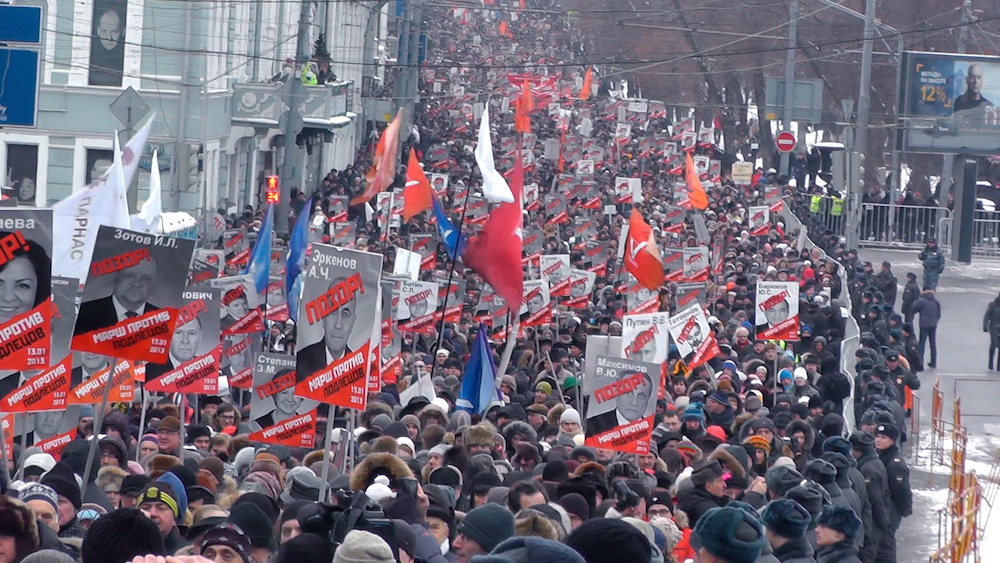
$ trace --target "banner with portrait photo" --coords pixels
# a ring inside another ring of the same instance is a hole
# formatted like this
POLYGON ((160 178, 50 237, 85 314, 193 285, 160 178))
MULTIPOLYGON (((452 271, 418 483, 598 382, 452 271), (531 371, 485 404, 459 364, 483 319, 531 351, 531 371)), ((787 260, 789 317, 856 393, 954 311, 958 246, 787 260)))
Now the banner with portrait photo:
POLYGON ((720 354, 720 350, 714 334, 709 326, 703 309, 697 303, 689 307, 678 312, 671 316, 668 324, 671 337, 676 345, 679 352, 689 370, 696 367, 720 354))
POLYGON ((225 268, 225 258, 224 251, 212 249, 196 248, 194 252, 188 278, 189 285, 194 285, 206 283, 210 280, 222 276, 225 268))
POLYGON ((42 453, 48 453, 58 460, 63 449, 78 436, 78 427, 94 422, 92 417, 81 418, 82 405, 72 405, 63 409, 32 413, 26 416, 23 423, 26 426, 22 429, 19 424, 15 424, 15 431, 19 435, 23 432, 27 432, 27 445, 36 447, 42 453))
POLYGON ((437 173, 432 173, 430 176, 429 181, 432 190, 439 199, 443 198, 448 187, 448 183, 449 178, 447 174, 437 173))
POLYGON ((411 251, 415 252, 420 255, 420 270, 434 270, 437 265, 437 239, 433 235, 427 234, 411 234, 412 247, 411 251))
POLYGON ((637 279, 628 273, 627 278, 626 300, 627 312, 630 314, 640 314, 654 312, 659 308, 659 294, 657 290, 649 288, 639 283, 637 279))
POLYGON ((221 292, 218 288, 200 287, 184 291, 177 324, 172 336, 169 354, 166 362, 155 363, 151 362, 146 364, 146 390, 154 392, 175 393, 217 394, 219 389, 219 376, 221 356, 220 335, 220 316, 219 305, 221 292))
POLYGON ((286 293, 286 281, 284 277, 271 275, 269 278, 269 282, 265 290, 265 307, 264 305, 265 318, 270 321, 284 322, 289 319, 287 298, 286 293))
POLYGON ((260 309, 260 297, 256 289, 255 282, 250 274, 211 279, 208 285, 221 290, 221 324, 222 336, 259 333, 265 329, 262 313, 260 309))
POLYGON ((348 218, 349 200, 348 196, 335 195, 330 197, 330 201, 327 215, 330 222, 333 223, 341 223, 348 222, 348 218))
POLYGON ((319 244, 314 244, 302 277, 302 293, 299 303, 297 333, 298 344, 296 369, 297 377, 296 394, 302 397, 347 408, 362 410, 366 407, 366 387, 373 327, 381 320, 375 317, 383 255, 319 244))
POLYGON ((570 269, 570 284, 569 298, 563 302, 568 308, 577 309, 589 309, 596 279, 596 273, 588 270, 570 269))
POLYGON ((707 285, 704 281, 697 283, 677 283, 676 302, 677 309, 683 309, 695 304, 704 307, 707 303, 707 285))
POLYGON ((748 231, 751 236, 766 236, 770 230, 771 226, 770 219, 770 209, 768 205, 762 206, 750 206, 747 220, 748 226, 748 231))
POLYGON ((2 208, 0 212, 0 370, 40 370, 59 358, 50 358, 52 331, 51 273, 52 269, 52 227, 53 215, 51 209, 2 208))
POLYGON ((64 360, 48 368, 41 373, 33 377, 13 391, 7 394, 0 403, 0 412, 7 413, 23 413, 62 409, 67 406, 67 396, 70 390, 70 383, 71 361, 68 355, 64 360))
POLYGON ((399 301, 397 283, 392 280, 383 279, 380 283, 381 309, 381 361, 380 374, 383 382, 394 383, 402 373, 401 353, 402 341, 402 336, 399 331, 398 324, 394 322, 399 301))
POLYGON ((354 245, 357 239, 356 234, 356 224, 353 222, 329 222, 329 232, 331 243, 337 246, 347 247, 350 245, 354 245))
POLYGON ((438 304, 438 284, 433 282, 402 280, 399 284, 399 298, 396 309, 400 331, 405 332, 429 335, 433 335, 436 329, 435 314, 438 304))
POLYGON ((519 313, 521 320, 521 326, 528 327, 545 325, 551 323, 552 311, 552 303, 548 283, 544 280, 524 280, 523 297, 519 313))
POLYGON ((295 356, 264 353, 256 354, 253 371, 253 391, 250 407, 250 440, 264 443, 285 445, 291 447, 314 448, 318 401, 300 397, 295 394, 296 380, 295 356))
POLYGON ((193 251, 194 241, 103 226, 98 230, 87 279, 83 289, 72 344, 74 350, 89 352, 138 361, 166 362, 171 339, 193 251))
POLYGON ((763 281, 758 281, 756 291, 754 324, 756 339, 769 339, 795 341, 799 341, 799 286, 797 282, 763 281))
POLYGON ((231 229, 223 232, 223 248, 225 255, 226 265, 231 266, 242 267, 246 265, 250 257, 251 247, 246 231, 242 229, 231 229))
POLYGON ((230 393, 235 396, 231 389, 251 389, 254 363, 254 359, 261 346, 260 339, 257 335, 249 334, 240 334, 224 337, 222 341, 220 376, 221 381, 224 377, 230 389, 230 393))
POLYGON ((287 247, 281 246, 272 246, 269 268, 269 275, 283 277, 286 275, 287 258, 289 250, 287 247))
POLYGON ((602 355, 597 355, 593 375, 584 378, 583 389, 585 396, 585 446, 636 454, 648 453, 657 396, 657 383, 660 379, 661 367, 656 364, 602 355))
POLYGON ((71 390, 68 395, 68 403, 75 405, 96 404, 102 402, 108 380, 112 378, 111 388, 108 397, 109 402, 131 402, 134 397, 134 386, 138 370, 145 370, 135 362, 128 360, 115 360, 109 357, 85 352, 77 352, 72 355, 71 390))
POLYGON ((567 254, 559 254, 555 255, 544 255, 540 256, 540 278, 548 283, 550 296, 555 297, 569 295, 570 256, 567 254))
POLYGON ((686 247, 682 249, 683 261, 683 269, 682 280, 686 282, 698 282, 707 281, 709 276, 710 262, 709 248, 706 246, 698 246, 696 247, 686 247))
POLYGON ((669 349, 669 332, 668 323, 670 316, 668 312, 657 312, 652 313, 633 315, 625 315, 622 320, 621 357, 660 365, 667 360, 669 349))
POLYGON ((76 278, 53 276, 51 280, 52 317, 51 322, 51 340, 50 363, 54 364, 67 356, 70 352, 70 347, 77 315, 77 297, 79 293, 80 283, 76 278))

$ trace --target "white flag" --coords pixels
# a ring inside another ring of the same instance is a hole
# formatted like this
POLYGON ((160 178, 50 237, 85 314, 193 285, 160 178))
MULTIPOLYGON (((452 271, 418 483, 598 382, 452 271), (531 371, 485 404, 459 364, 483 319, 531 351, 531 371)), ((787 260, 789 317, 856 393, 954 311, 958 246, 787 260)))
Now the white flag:
POLYGON ((53 275, 76 278, 82 280, 86 279, 99 225, 130 229, 131 223, 126 206, 122 214, 122 205, 127 189, 137 169, 139 157, 145 145, 155 114, 147 122, 127 144, 104 178, 96 179, 89 185, 54 205, 53 210, 53 275))
POLYGON ((511 190, 503 176, 496 170, 493 153, 489 121, 488 104, 482 117, 478 134, 478 142, 474 152, 475 158, 483 178, 483 194, 492 203, 514 203, 514 198, 511 190))
POLYGON ((154 151, 152 158, 150 177, 149 196, 142 206, 137 215, 131 216, 131 223, 133 230, 158 234, 162 233, 161 220, 162 214, 161 181, 158 166, 158 154, 154 151))

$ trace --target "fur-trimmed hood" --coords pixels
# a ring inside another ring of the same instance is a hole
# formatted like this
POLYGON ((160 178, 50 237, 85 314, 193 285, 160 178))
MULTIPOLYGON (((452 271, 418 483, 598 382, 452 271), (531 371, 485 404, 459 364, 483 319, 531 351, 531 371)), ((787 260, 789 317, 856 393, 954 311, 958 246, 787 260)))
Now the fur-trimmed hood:
POLYGON ((724 444, 717 447, 707 458, 711 460, 716 460, 720 462, 728 472, 734 476, 742 478, 746 476, 746 470, 742 463, 731 453, 727 449, 726 445, 724 444))
POLYGON ((796 420, 789 423, 785 429, 785 436, 790 437, 796 432, 802 431, 805 437, 805 441, 801 446, 801 450, 804 452, 810 452, 814 446, 815 434, 813 428, 808 422, 800 420, 796 420))
POLYGON ((106 492, 109 490, 116 491, 120 491, 122 482, 128 474, 126 471, 116 466, 110 465, 101 468, 98 474, 96 481, 97 487, 102 491, 106 492))
POLYGON ((607 470, 605 466, 597 462, 586 462, 579 465, 576 470, 572 473, 571 477, 578 477, 590 473, 595 473, 603 478, 605 475, 607 470))
POLYGON ((371 484, 378 475, 385 475, 392 481, 404 478, 414 478, 413 474, 405 462, 400 458, 390 453, 374 453, 369 455, 355 468, 350 477, 350 488, 355 491, 363 491, 371 484))
POLYGON ((37 522, 32 511, 21 501, 2 495, 0 499, 0 535, 13 537, 15 541, 15 554, 9 554, 13 561, 18 561, 37 550, 40 544, 40 539, 37 522))
POLYGON ((482 423, 467 428, 464 433, 464 443, 466 447, 475 444, 486 445, 492 448, 494 444, 494 440, 495 430, 492 425, 487 422, 480 422, 482 423))
POLYGON ((534 443, 538 441, 537 433, 532 426, 525 422, 518 420, 513 420, 504 425, 501 433, 506 441, 508 451, 513 450, 513 442, 512 437, 516 434, 523 436, 523 441, 534 443))

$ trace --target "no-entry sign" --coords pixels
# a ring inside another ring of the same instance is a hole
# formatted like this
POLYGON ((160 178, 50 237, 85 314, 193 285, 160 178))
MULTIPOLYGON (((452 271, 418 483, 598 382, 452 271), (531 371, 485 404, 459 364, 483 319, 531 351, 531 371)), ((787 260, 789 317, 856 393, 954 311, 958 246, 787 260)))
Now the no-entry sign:
POLYGON ((776 138, 776 145, 778 150, 782 152, 790 152, 795 148, 796 140, 794 134, 787 131, 781 131, 776 138))

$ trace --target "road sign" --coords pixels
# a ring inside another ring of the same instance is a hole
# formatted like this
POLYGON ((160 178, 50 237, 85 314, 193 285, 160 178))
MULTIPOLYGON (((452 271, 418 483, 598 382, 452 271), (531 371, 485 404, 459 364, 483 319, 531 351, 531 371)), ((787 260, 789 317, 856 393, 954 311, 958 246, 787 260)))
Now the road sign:
POLYGON ((36 127, 37 121, 39 63, 40 59, 38 51, 27 49, 16 49, 0 48, 0 68, 8 79, 4 80, 0 77, 0 127, 36 127))
POLYGON ((776 145, 778 150, 785 153, 790 152, 794 149, 796 142, 794 134, 788 131, 781 131, 776 138, 776 145))
POLYGON ((146 117, 150 110, 149 105, 145 103, 139 94, 130 86, 111 103, 109 107, 112 113, 125 127, 130 129, 137 123, 146 117))
POLYGON ((0 42, 11 43, 34 44, 41 44, 41 24, 42 10, 41 6, 11 5, 5 4, 0 6, 0 42))

